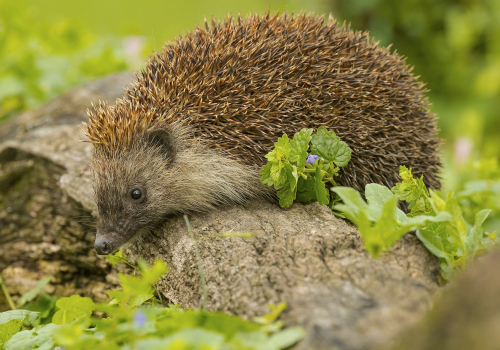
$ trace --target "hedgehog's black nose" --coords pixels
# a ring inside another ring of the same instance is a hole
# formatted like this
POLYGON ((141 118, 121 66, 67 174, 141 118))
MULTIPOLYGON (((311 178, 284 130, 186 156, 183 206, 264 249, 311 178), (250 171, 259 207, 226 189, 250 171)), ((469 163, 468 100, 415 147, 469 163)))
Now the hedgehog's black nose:
POLYGON ((96 238, 94 246, 96 251, 98 255, 107 255, 111 253, 111 246, 110 242, 105 239, 101 237, 97 238, 96 238))

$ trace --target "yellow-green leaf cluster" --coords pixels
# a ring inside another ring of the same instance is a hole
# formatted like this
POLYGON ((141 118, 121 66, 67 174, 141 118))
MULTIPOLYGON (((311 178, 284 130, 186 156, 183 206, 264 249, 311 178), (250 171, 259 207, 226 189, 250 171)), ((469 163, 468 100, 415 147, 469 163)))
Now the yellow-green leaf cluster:
POLYGON ((285 208, 290 206, 295 201, 306 203, 316 201, 323 205, 331 204, 331 197, 326 184, 336 186, 334 178, 338 173, 340 167, 346 166, 351 156, 351 149, 332 132, 321 126, 313 136, 313 129, 303 129, 294 135, 291 141, 285 133, 274 145, 274 149, 266 155, 268 161, 261 171, 261 183, 275 187, 280 205, 285 208))

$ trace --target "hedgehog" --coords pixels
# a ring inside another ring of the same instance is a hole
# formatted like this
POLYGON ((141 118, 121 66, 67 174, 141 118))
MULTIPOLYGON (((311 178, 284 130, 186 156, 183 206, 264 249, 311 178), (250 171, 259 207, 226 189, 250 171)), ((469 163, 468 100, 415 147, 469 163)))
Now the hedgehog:
POLYGON ((302 129, 324 127, 335 132, 352 150, 352 158, 348 166, 342 169, 336 183, 363 191, 366 184, 376 183, 391 187, 398 181, 399 165, 411 167, 415 175, 423 175, 424 183, 431 188, 440 188, 436 116, 430 112, 425 88, 402 57, 388 47, 382 48, 365 32, 352 31, 347 24, 339 25, 330 15, 329 19, 311 14, 271 14, 262 15, 238 16, 205 24, 165 45, 162 51, 153 54, 126 92, 113 106, 101 101, 89 110, 89 123, 84 126, 84 132, 93 146, 91 166, 93 189, 99 215, 95 248, 98 254, 110 254, 140 232, 150 231, 164 222, 173 214, 210 210, 218 205, 237 204, 256 198, 274 198, 273 193, 259 181, 259 169, 266 163, 265 156, 273 147, 273 143, 285 133, 292 135, 302 129))

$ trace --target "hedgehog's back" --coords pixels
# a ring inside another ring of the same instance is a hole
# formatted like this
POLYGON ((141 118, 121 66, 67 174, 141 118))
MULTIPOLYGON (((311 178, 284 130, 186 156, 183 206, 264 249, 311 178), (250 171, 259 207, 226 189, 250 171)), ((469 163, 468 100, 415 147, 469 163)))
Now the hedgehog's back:
POLYGON ((166 46, 163 52, 152 57, 145 71, 129 94, 129 101, 139 101, 140 105, 155 111, 145 125, 170 123, 174 119, 194 127, 196 136, 209 140, 214 148, 230 154, 248 164, 262 166, 265 162, 264 155, 271 150, 275 141, 284 133, 291 135, 303 128, 324 126, 333 131, 353 149, 353 156, 349 165, 340 176, 338 183, 363 190, 366 183, 375 182, 390 186, 398 181, 398 165, 411 166, 415 175, 423 174, 425 183, 432 188, 439 188, 439 180, 436 175, 439 166, 437 130, 434 117, 429 111, 422 84, 417 81, 401 57, 385 48, 380 48, 365 34, 351 31, 344 27, 337 27, 333 20, 326 24, 323 19, 309 15, 295 16, 284 14, 280 16, 254 16, 244 19, 230 19, 194 31, 166 46))

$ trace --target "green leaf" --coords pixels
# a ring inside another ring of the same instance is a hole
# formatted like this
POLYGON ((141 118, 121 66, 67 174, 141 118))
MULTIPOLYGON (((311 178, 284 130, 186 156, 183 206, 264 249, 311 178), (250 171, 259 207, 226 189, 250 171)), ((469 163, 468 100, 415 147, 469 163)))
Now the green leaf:
POLYGON ((483 210, 477 213, 474 227, 468 228, 463 218, 462 212, 458 202, 450 191, 445 200, 441 199, 436 193, 431 191, 430 202, 434 211, 438 213, 437 217, 444 214, 450 217, 449 221, 429 225, 418 230, 417 236, 432 253, 440 258, 443 278, 449 280, 459 271, 463 270, 465 266, 473 261, 476 255, 492 247, 495 243, 483 232, 482 225, 491 211, 489 210, 483 210))
POLYGON ((320 156, 327 162, 334 162, 337 166, 342 167, 346 166, 351 158, 351 150, 346 143, 340 140, 333 131, 329 131, 324 127, 319 127, 315 135, 312 136, 311 143, 311 153, 320 156))
POLYGON ((374 224, 363 217, 363 220, 359 223, 361 224, 360 233, 364 240, 367 251, 371 253, 374 258, 379 257, 381 252, 389 250, 392 245, 400 238, 410 230, 401 224, 395 217, 397 202, 397 198, 392 198, 384 204, 381 212, 380 217, 374 224))
POLYGON ((275 146, 276 156, 280 158, 279 160, 288 159, 290 154, 291 148, 289 140, 287 135, 285 134, 273 145, 275 146))
POLYGON ((287 307, 287 303, 281 302, 283 303, 277 304, 279 305, 269 304, 268 306, 270 310, 271 311, 267 314, 263 316, 253 318, 254 322, 264 325, 268 325, 275 321, 287 307))
POLYGON ((53 297, 46 294, 42 294, 35 302, 29 303, 25 305, 25 309, 32 311, 40 312, 40 323, 51 323, 53 315, 56 311, 56 305, 57 298, 53 297))
MULTIPOLYGON (((129 308, 132 309, 136 307, 141 305, 147 301, 153 298, 153 290, 150 286, 148 292, 138 293, 140 294, 128 293, 124 292, 124 290, 108 291, 106 293, 114 299, 109 303, 112 305, 120 304, 121 305, 125 305, 129 308)), ((120 280, 123 284, 123 280, 119 276, 120 280)))
POLYGON ((30 323, 31 324, 35 323, 39 318, 40 317, 40 313, 26 310, 9 310, 11 311, 1 312, 0 315, 0 325, 8 322, 15 319, 30 323))
POLYGON ((269 340, 265 333, 261 331, 256 331, 254 332, 238 332, 234 337, 232 343, 236 345, 236 349, 253 349, 273 350, 277 349, 269 346, 269 340))
POLYGON ((286 178, 286 173, 284 169, 284 163, 280 161, 272 164, 270 173, 274 186, 278 188, 281 187, 285 184, 287 177, 286 178))
MULTIPOLYGON (((61 349, 82 350, 95 349, 120 350, 120 347, 114 343, 124 339, 102 339, 103 334, 86 332, 82 327, 75 325, 67 325, 65 326, 61 326, 61 329, 55 331, 55 340, 61 349)), ((130 340, 125 343, 130 343, 130 340)))
POLYGON ((315 182, 315 176, 309 176, 306 180, 301 177, 298 180, 296 197, 296 201, 300 203, 308 204, 312 202, 316 201, 315 182))
MULTIPOLYGON (((465 241, 467 237, 467 226, 463 218, 461 209, 457 199, 453 197, 453 193, 449 192, 446 199, 444 211, 452 215, 453 220, 445 226, 446 237, 442 237, 445 247, 448 252, 457 254, 457 256, 461 255, 460 250, 464 249, 465 241)), ((431 200, 431 204, 435 202, 436 199, 441 200, 437 194, 433 193, 431 200)), ((435 211, 440 212, 439 208, 435 205, 435 211)))
POLYGON ((329 193, 326 188, 325 184, 322 180, 323 176, 322 171, 320 166, 317 166, 315 176, 315 192, 316 198, 318 202, 320 205, 324 205, 329 203, 329 193))
POLYGON ((431 253, 440 259, 441 271, 442 276, 447 280, 450 280, 454 272, 454 265, 453 263, 454 259, 452 255, 446 252, 441 237, 444 234, 437 234, 435 233, 444 230, 445 225, 446 224, 443 223, 439 224, 429 225, 416 231, 417 237, 431 253))
POLYGON ((130 264, 128 260, 123 256, 123 249, 120 248, 118 252, 111 254, 106 255, 105 257, 110 263, 113 266, 121 262, 123 262, 127 264, 130 264))
POLYGON ((5 350, 30 350, 34 349, 39 350, 51 350, 55 347, 54 338, 54 332, 61 327, 57 325, 53 324, 48 324, 35 327, 31 330, 27 330, 19 332, 15 334, 9 339, 5 345, 5 350))
POLYGON ((82 297, 78 295, 74 295, 72 296, 59 299, 56 303, 56 306, 60 309, 54 315, 52 321, 54 324, 61 325, 72 323, 75 320, 80 318, 84 319, 90 317, 91 314, 95 307, 94 303, 91 298, 86 297, 82 297))
POLYGON ((443 241, 441 237, 445 236, 446 223, 435 223, 422 228, 417 230, 417 236, 424 244, 431 253, 436 256, 440 258, 445 259, 450 265, 453 261, 453 256, 447 253, 444 247, 443 241))
MULTIPOLYGON (((371 215, 367 204, 362 198, 358 191, 352 188, 348 187, 332 187, 330 190, 336 193, 340 197, 344 204, 339 204, 334 206, 334 209, 343 213, 347 219, 353 223, 357 220, 360 212, 364 212, 366 217, 367 214, 371 215)), ((376 219, 369 216, 368 219, 373 221, 376 219)))
POLYGON ((15 334, 20 331, 21 328, 23 324, 23 321, 18 319, 13 319, 11 320, 6 322, 2 324, 0 324, 0 349, 4 348, 6 342, 15 334))
MULTIPOLYGON (((372 220, 377 220, 381 217, 383 208, 388 201, 394 197, 394 194, 386 187, 382 185, 376 184, 367 184, 365 187, 365 195, 368 203, 371 209, 370 210, 373 216, 372 220)), ((401 221, 406 219, 406 215, 400 209, 396 209, 395 215, 397 219, 401 221)))
POLYGON ((298 180, 298 170, 296 166, 288 163, 286 163, 284 167, 285 168, 285 172, 287 179, 287 181, 292 191, 296 192, 296 188, 298 180))
POLYGON ((273 151, 269 153, 265 156, 268 160, 269 161, 282 161, 289 158, 290 153, 291 149, 290 143, 287 135, 285 133, 275 144, 274 142, 274 147, 273 151))
POLYGON ((435 214, 428 199, 429 196, 428 191, 423 181, 423 175, 419 179, 415 179, 412 174, 410 169, 409 169, 404 166, 400 166, 399 174, 403 181, 394 186, 391 190, 399 199, 405 201, 409 204, 408 208, 410 209, 410 216, 425 215, 433 215, 435 214))
MULTIPOLYGON (((457 198, 459 201, 462 209, 464 213, 464 217, 467 222, 473 224, 475 221, 475 217, 476 213, 485 208, 488 208, 492 210, 490 222, 500 218, 500 179, 496 180, 490 179, 492 180, 479 180, 469 181, 464 184, 464 189, 457 194, 457 198)), ((484 174, 484 176, 490 177, 493 174, 484 174)), ((488 226, 499 226, 491 223, 488 226)))
POLYGON ((24 294, 18 299, 17 303, 18 307, 23 307, 26 303, 31 301, 39 294, 43 287, 51 281, 52 277, 48 277, 39 281, 34 289, 24 294))
POLYGON ((237 349, 257 349, 270 350, 287 349, 289 348, 300 340, 305 336, 305 331, 300 327, 292 327, 281 331, 276 332, 269 337, 268 338, 264 332, 238 332, 231 343, 237 345, 237 349))
POLYGON ((141 340, 136 341, 134 348, 139 349, 163 350, 164 349, 222 349, 224 342, 224 335, 198 328, 185 328, 169 336, 161 339, 161 341, 158 339, 151 341, 151 339, 141 340))
POLYGON ((431 216, 420 216, 416 218, 409 218, 401 211, 397 207, 397 198, 391 193, 389 189, 377 184, 370 184, 366 186, 365 192, 367 196, 368 203, 365 203, 360 194, 355 190, 351 188, 341 187, 333 187, 331 190, 336 193, 342 199, 343 204, 334 205, 334 210, 340 211, 347 218, 356 225, 363 239, 366 250, 374 257, 378 257, 382 252, 386 251, 401 237, 407 232, 427 225, 431 222, 438 222, 451 219, 451 216, 445 213, 435 217, 431 216))
POLYGON ((266 163, 268 164, 264 165, 260 171, 261 179, 260 177, 260 182, 265 185, 272 186, 274 185, 274 182, 271 177, 271 173, 272 163, 266 163))
POLYGON ((168 267, 165 262, 160 259, 156 259, 150 268, 147 263, 143 260, 139 260, 138 265, 142 276, 142 280, 152 286, 159 281, 164 274, 168 272, 168 267))
POLYGON ((167 265, 158 258, 150 269, 144 261, 139 261, 138 265, 142 275, 140 276, 126 276, 118 273, 119 280, 124 290, 112 291, 108 291, 108 294, 112 296, 115 299, 111 303, 117 303, 130 308, 134 308, 144 303, 152 298, 154 289, 153 286, 168 270, 167 265))
POLYGON ((291 327, 284 330, 278 332, 270 336, 269 343, 273 348, 278 349, 285 349, 290 347, 305 337, 305 330, 301 327, 291 327))
POLYGON ((476 214, 474 226, 470 230, 465 242, 466 252, 467 250, 466 258, 467 262, 472 262, 477 253, 485 250, 490 247, 484 243, 483 239, 485 236, 484 231, 482 226, 485 221, 491 212, 491 209, 484 209, 476 214))
POLYGON ((310 142, 312 137, 311 136, 313 129, 302 129, 301 131, 295 134, 290 144, 291 148, 290 152, 289 161, 299 167, 301 167, 305 165, 308 154, 307 152, 309 147, 310 142))
MULTIPOLYGON (((77 324, 70 324, 65 326, 58 329, 54 334, 56 341, 61 345, 66 346, 70 345, 74 345, 79 342, 80 338, 84 333, 84 328, 77 324)), ((72 346, 73 349, 76 346, 72 346)))
POLYGON ((294 191, 290 188, 290 184, 288 182, 282 189, 277 192, 277 195, 279 199, 279 203, 282 208, 287 208, 291 206, 296 197, 296 187, 294 191))
POLYGON ((249 322, 237 317, 217 312, 210 312, 191 310, 171 312, 171 311, 159 317, 155 325, 158 333, 163 336, 172 334, 177 331, 185 327, 192 328, 201 327, 208 330, 224 334, 227 339, 233 336, 239 331, 243 331, 247 332, 252 331, 258 331, 261 327, 255 323, 249 322))

